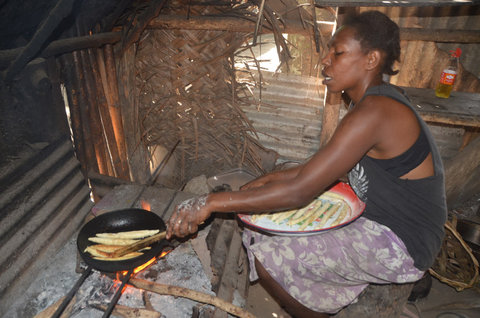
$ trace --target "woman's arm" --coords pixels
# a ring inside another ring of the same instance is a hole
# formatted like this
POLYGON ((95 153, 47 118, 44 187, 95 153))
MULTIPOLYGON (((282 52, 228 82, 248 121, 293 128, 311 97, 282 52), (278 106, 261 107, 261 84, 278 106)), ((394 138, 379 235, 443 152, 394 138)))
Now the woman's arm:
POLYGON ((290 209, 305 205, 309 203, 329 186, 349 171, 378 141, 378 125, 385 119, 373 109, 366 107, 357 107, 344 117, 330 141, 322 148, 306 163, 284 173, 279 172, 266 177, 260 182, 258 187, 246 187, 240 191, 212 193, 205 197, 194 202, 186 208, 178 207, 168 222, 167 238, 173 235, 184 236, 197 230, 198 225, 208 218, 212 212, 269 212, 290 209))
POLYGON ((301 168, 301 165, 293 167, 287 169, 270 172, 251 181, 241 187, 241 190, 244 190, 256 188, 272 182, 283 180, 290 180, 297 176, 301 168))

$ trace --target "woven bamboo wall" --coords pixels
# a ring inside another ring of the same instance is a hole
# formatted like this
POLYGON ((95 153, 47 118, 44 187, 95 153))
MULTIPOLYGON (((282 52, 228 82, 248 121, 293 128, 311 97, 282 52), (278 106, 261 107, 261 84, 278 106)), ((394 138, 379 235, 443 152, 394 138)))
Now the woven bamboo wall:
MULTIPOLYGON (((245 34, 236 32, 189 30, 147 30, 139 43, 135 61, 136 75, 136 94, 143 142, 152 149, 158 144, 170 150, 177 141, 181 141, 173 156, 177 162, 179 183, 201 174, 211 175, 211 173, 243 166, 255 172, 262 170, 262 163, 258 153, 261 149, 248 132, 253 129, 239 106, 242 102, 237 95, 237 91, 243 89, 235 80, 232 66, 234 51, 245 41, 245 34)), ((207 14, 206 9, 192 7, 190 14, 207 14)), ((186 15, 181 8, 171 8, 169 14, 186 15)))

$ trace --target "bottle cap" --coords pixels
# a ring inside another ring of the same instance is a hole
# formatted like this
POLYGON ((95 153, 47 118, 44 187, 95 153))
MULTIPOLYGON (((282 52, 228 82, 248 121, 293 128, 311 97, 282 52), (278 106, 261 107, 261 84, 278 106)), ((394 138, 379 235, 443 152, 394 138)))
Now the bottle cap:
POLYGON ((451 50, 453 51, 449 51, 451 52, 451 56, 453 57, 460 58, 462 51, 460 48, 457 48, 455 51, 451 50))

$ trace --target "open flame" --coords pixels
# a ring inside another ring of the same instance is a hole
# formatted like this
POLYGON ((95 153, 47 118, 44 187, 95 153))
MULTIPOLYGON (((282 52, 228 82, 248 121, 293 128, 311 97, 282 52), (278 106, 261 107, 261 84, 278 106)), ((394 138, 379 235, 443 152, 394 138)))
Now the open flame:
POLYGON ((147 211, 151 211, 151 206, 147 201, 141 200, 141 205, 142 209, 146 210, 147 211))
MULTIPOLYGON (((145 263, 139 266, 134 269, 132 275, 133 275, 143 270, 151 265, 158 259, 163 257, 172 251, 172 249, 167 249, 169 250, 162 251, 162 253, 157 257, 155 257, 151 259, 145 263)), ((116 281, 121 281, 121 278, 128 274, 128 271, 119 271, 121 272, 117 272, 116 279, 116 281)))

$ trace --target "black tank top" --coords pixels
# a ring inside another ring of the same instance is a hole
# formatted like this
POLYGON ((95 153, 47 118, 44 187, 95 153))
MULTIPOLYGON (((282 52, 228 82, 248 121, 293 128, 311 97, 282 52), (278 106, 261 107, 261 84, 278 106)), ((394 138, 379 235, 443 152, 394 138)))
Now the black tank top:
MULTIPOLYGON (((409 107, 415 114, 427 141, 427 147, 421 152, 425 154, 431 151, 435 175, 425 178, 412 180, 399 178, 386 171, 377 161, 365 155, 360 161, 349 173, 350 184, 360 199, 366 203, 366 207, 362 216, 389 227, 404 243, 413 260, 416 267, 421 270, 426 270, 432 265, 440 249, 445 234, 444 225, 447 218, 447 209, 445 196, 443 164, 434 140, 428 127, 405 96, 392 85, 385 84, 369 88, 365 95, 387 96, 409 107)), ((404 165, 404 170, 408 166, 412 167, 425 155, 418 155, 414 153, 419 144, 423 143, 421 135, 418 141, 407 151, 407 155, 403 154, 399 157, 408 157, 413 156, 417 159, 405 159, 409 163, 404 165)), ((397 157, 389 160, 397 161, 397 157)))
POLYGON ((380 159, 369 157, 377 164, 386 171, 396 177, 399 177, 404 175, 415 168, 423 162, 430 152, 430 148, 428 140, 425 133, 423 129, 420 129, 419 135, 416 141, 410 148, 400 155, 393 158, 385 159, 380 159))

